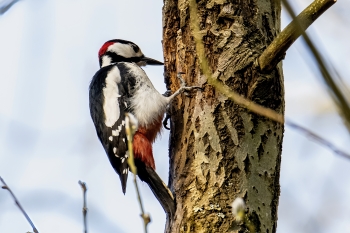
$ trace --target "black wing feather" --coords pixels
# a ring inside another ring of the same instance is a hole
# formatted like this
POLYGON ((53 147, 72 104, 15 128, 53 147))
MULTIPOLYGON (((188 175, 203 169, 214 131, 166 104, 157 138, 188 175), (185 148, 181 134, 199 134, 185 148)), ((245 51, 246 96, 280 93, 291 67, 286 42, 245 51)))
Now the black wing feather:
POLYGON ((132 96, 135 84, 135 78, 130 75, 123 76, 120 83, 117 84, 120 97, 118 99, 120 115, 119 119, 115 123, 112 127, 107 127, 105 124, 105 117, 103 109, 104 98, 103 91, 108 73, 113 67, 117 66, 121 74, 126 70, 125 64, 120 63, 101 68, 94 76, 90 85, 89 97, 90 103, 90 113, 96 129, 99 138, 107 154, 111 164, 119 176, 122 184, 123 193, 125 193, 128 174, 127 153, 127 139, 125 129, 125 112, 131 112, 129 98, 132 96))

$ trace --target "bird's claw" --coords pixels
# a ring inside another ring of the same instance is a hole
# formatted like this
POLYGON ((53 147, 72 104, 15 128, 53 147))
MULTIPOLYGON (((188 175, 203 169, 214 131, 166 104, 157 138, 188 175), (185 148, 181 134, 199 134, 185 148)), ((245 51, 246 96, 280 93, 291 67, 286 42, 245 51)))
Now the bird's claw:
POLYGON ((183 72, 178 72, 177 76, 181 83, 181 85, 180 83, 181 87, 185 87, 186 85, 186 83, 182 77, 182 74, 186 74, 183 72))
MULTIPOLYGON (((188 95, 188 91, 189 92, 196 89, 203 90, 203 88, 199 86, 186 86, 186 83, 182 77, 183 72, 179 72, 177 75, 180 81, 181 82, 180 87, 176 92, 172 94, 171 90, 168 90, 162 95, 169 98, 167 98, 169 102, 169 103, 178 95, 182 93, 185 93, 185 95, 188 95)), ((162 123, 163 123, 164 128, 166 128, 167 130, 171 130, 170 129, 167 125, 168 119, 169 121, 171 115, 169 109, 169 105, 166 112, 166 115, 162 123)))
POLYGON ((182 77, 182 74, 186 74, 183 72, 178 72, 177 76, 179 79, 181 83, 180 86, 181 92, 185 92, 186 95, 188 94, 186 92, 188 92, 196 89, 203 90, 203 88, 199 86, 186 86, 186 83, 182 77))
POLYGON ((166 112, 165 117, 162 123, 163 123, 164 128, 168 130, 170 130, 170 127, 167 126, 168 120, 172 119, 171 118, 170 107, 169 104, 166 109, 166 112))
POLYGON ((168 97, 172 95, 172 91, 171 90, 167 90, 163 95, 163 96, 168 97))
POLYGON ((166 115, 163 121, 163 125, 165 129, 170 130, 170 127, 167 126, 168 121, 171 117, 170 118, 170 114, 166 113, 166 115))

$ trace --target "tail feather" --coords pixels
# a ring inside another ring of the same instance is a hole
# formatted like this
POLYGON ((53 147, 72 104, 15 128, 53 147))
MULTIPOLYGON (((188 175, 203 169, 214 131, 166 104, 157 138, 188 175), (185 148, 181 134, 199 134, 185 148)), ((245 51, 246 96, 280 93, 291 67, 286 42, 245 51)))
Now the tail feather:
POLYGON ((175 213, 175 201, 172 193, 162 180, 158 175, 153 168, 143 165, 145 164, 136 160, 135 161, 135 165, 136 163, 139 178, 143 181, 147 183, 150 188, 155 196, 162 206, 167 215, 168 218, 173 219, 173 217, 175 213))
POLYGON ((114 168, 117 173, 119 176, 121 182, 122 190, 125 196, 126 191, 127 181, 128 177, 129 167, 127 163, 128 162, 125 162, 121 164, 118 168, 114 168))
POLYGON ((122 174, 118 177, 120 177, 122 188, 123 193, 125 196, 126 190, 127 180, 128 174, 122 174))

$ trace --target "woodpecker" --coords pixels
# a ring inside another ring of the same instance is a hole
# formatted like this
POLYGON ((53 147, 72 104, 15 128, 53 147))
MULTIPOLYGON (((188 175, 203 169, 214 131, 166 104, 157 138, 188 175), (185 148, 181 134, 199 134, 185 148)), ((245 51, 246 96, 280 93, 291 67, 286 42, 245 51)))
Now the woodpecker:
POLYGON ((118 39, 114 39, 104 43, 98 53, 100 69, 93 77, 89 89, 89 97, 90 113, 95 126, 98 138, 103 146, 111 164, 115 171, 120 177, 123 192, 125 195, 129 167, 127 161, 128 156, 127 139, 125 128, 125 112, 132 113, 137 120, 139 126, 133 138, 133 148, 135 161, 138 171, 138 176, 149 185, 157 197, 158 189, 154 187, 162 183, 154 172, 155 166, 152 149, 152 144, 161 130, 162 120, 167 107, 173 98, 184 91, 188 91, 199 87, 186 87, 183 82, 180 89, 170 96, 160 94, 155 88, 141 66, 148 65, 163 65, 162 62, 146 57, 135 43, 129 41, 118 39))

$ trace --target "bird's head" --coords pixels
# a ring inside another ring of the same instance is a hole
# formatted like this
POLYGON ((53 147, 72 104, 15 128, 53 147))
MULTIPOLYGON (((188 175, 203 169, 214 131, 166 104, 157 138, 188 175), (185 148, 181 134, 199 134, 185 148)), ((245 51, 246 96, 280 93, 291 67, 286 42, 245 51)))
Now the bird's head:
POLYGON ((113 39, 115 40, 110 40, 104 43, 100 49, 98 55, 99 59, 100 67, 104 67, 117 62, 134 62, 140 66, 151 65, 163 65, 163 63, 154 59, 150 58, 144 56, 139 47, 134 43, 129 41, 118 39, 113 39))

